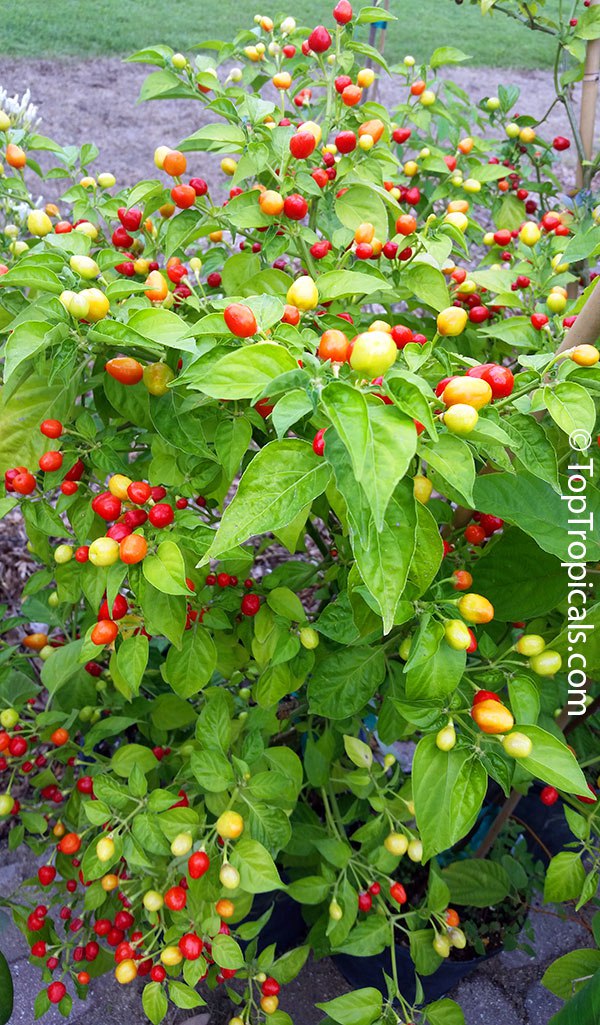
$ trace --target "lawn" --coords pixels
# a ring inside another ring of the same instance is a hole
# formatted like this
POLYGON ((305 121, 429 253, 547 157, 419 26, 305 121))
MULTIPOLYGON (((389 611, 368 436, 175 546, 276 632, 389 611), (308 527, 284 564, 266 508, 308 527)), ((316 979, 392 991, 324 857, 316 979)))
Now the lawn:
MULTIPOLYGON (((202 0, 42 0, 0 0, 0 55, 38 57, 88 57, 124 54, 159 41, 184 51, 203 39, 228 37, 234 28, 250 26, 256 10, 273 15, 285 7, 281 0, 274 6, 257 4, 255 0, 224 0, 210 4, 202 0)), ((473 56, 473 62, 479 65, 532 68, 548 66, 552 60, 553 39, 549 36, 531 31, 501 14, 483 17, 477 8, 466 3, 460 7, 452 0, 391 0, 391 9, 398 19, 389 30, 386 43, 386 56, 393 61, 411 52, 418 60, 426 60, 434 49, 441 44, 454 44, 473 56)), ((294 0, 285 10, 307 25, 330 20, 331 0, 294 0)), ((546 9, 555 10, 560 0, 547 0, 546 9)), ((356 8, 365 5, 357 0, 356 8)))

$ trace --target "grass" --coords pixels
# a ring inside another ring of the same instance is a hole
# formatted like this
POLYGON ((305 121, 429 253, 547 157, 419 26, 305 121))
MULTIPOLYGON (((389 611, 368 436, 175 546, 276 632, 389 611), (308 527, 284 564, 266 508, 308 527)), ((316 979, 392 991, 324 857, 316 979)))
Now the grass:
MULTIPOLYGON (((89 57, 127 54, 150 44, 162 42, 184 51, 205 38, 229 38, 234 30, 251 26, 254 12, 274 14, 286 9, 284 0, 278 0, 272 5, 261 0, 145 0, 0 0, 0 55, 35 58, 54 57, 89 57)), ((398 18, 387 33, 385 56, 392 62, 411 52, 418 60, 426 60, 438 45, 455 45, 472 56, 474 65, 532 68, 550 66, 553 56, 553 38, 530 30, 499 13, 484 18, 477 7, 466 4, 458 7, 453 0, 391 0, 390 9, 398 18)), ((300 23, 307 25, 332 21, 330 11, 336 0, 292 0, 286 8, 300 23)), ((556 11, 559 0, 547 0, 546 10, 556 11)), ((369 0, 356 0, 355 7, 364 6, 369 0)))

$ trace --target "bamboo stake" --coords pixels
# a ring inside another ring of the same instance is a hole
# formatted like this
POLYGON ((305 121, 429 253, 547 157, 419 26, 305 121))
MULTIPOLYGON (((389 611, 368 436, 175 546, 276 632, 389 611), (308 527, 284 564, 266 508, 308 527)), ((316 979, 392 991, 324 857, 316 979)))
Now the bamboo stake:
POLYGON ((600 287, 596 284, 572 327, 568 329, 562 342, 557 350, 557 354, 580 344, 594 344, 600 337, 600 287))
MULTIPOLYGON (((580 119, 580 133, 585 157, 588 161, 592 159, 594 142, 596 109, 600 74, 600 38, 589 41, 587 45, 582 90, 582 97, 580 119)), ((578 161, 576 181, 578 188, 590 187, 589 175, 584 168, 580 160, 578 161)), ((589 9, 600 5, 600 0, 591 0, 589 9)))

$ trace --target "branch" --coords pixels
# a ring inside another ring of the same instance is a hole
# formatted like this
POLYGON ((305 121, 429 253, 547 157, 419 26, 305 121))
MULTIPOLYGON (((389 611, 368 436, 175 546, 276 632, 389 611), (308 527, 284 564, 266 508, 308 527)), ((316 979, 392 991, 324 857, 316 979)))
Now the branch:
POLYGON ((493 9, 517 21, 533 31, 537 31, 557 37, 557 33, 552 29, 545 26, 541 25, 535 21, 531 14, 527 19, 507 9, 496 4, 493 9))

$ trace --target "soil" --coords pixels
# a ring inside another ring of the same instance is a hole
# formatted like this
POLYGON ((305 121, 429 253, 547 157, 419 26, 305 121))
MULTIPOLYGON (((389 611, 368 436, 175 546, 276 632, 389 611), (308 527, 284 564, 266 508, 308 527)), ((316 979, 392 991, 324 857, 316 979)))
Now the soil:
MULTIPOLYGON (((116 175, 118 184, 124 186, 155 173, 152 157, 155 147, 166 144, 174 146, 209 120, 201 104, 183 100, 163 100, 137 105, 136 100, 149 67, 137 64, 128 64, 117 58, 102 58, 90 60, 33 60, 2 57, 0 61, 0 84, 11 93, 22 93, 29 88, 42 120, 39 130, 62 144, 93 141, 101 152, 95 171, 110 170, 116 175)), ((543 117, 553 98, 552 76, 548 71, 458 67, 448 70, 448 76, 477 99, 496 93, 500 83, 513 83, 521 89, 516 111, 543 117)), ((189 163, 190 173, 208 177, 216 171, 220 157, 209 154, 192 154, 189 163)), ((557 104, 545 125, 544 135, 551 138, 556 134, 572 135, 563 108, 557 104)), ((400 98, 392 82, 381 79, 378 99, 392 110, 400 98)), ((563 181, 570 184, 575 164, 575 152, 572 146, 564 155, 563 181)))

